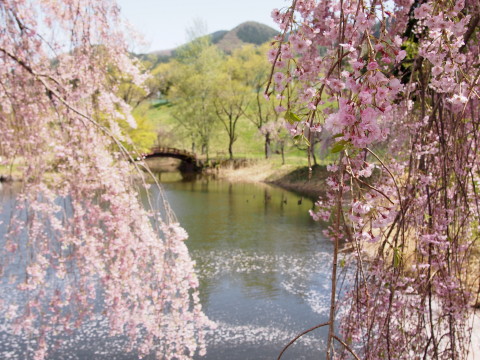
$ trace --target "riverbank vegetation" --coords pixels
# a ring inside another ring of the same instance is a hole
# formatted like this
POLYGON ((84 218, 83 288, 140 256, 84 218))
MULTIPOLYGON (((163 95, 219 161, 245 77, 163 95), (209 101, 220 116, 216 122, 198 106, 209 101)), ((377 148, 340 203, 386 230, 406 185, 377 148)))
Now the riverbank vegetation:
MULTIPOLYGON (((193 39, 187 44, 177 49, 169 59, 159 63, 156 55, 142 55, 143 65, 151 70, 152 78, 147 81, 148 89, 135 97, 130 96, 134 91, 128 91, 129 97, 122 96, 134 106, 134 117, 145 120, 145 126, 138 125, 148 137, 134 139, 137 147, 146 151, 154 145, 173 147, 191 151, 203 159, 214 158, 269 158, 276 154, 289 157, 301 158, 306 154, 307 148, 303 143, 293 140, 285 126, 285 119, 278 114, 279 99, 273 98, 266 102, 263 92, 269 79, 271 65, 267 59, 272 34, 267 26, 263 31, 268 33, 270 37, 256 36, 269 41, 261 44, 247 43, 239 44, 235 47, 220 47, 213 43, 211 36, 201 36, 193 39)), ((331 154, 319 145, 316 154, 319 162, 326 158, 331 158, 331 154)), ((249 29, 252 24, 247 23, 239 26, 237 31, 241 31, 244 26, 249 29)), ((315 144, 321 139, 316 137, 315 144)))

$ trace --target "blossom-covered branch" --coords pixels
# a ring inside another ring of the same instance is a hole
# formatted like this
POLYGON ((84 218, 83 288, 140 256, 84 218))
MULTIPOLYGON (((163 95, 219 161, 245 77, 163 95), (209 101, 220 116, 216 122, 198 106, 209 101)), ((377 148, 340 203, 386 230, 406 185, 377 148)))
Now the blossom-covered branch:
MULTIPOLYGON (((9 321, 10 330, 36 338, 35 359, 44 359, 53 348, 52 337, 61 332, 71 332, 99 316, 108 319, 111 335, 126 334, 131 342, 131 348, 143 355, 154 353, 160 358, 190 359, 197 351, 204 354, 203 330, 212 324, 202 312, 197 290, 198 281, 184 242, 187 236, 164 199, 150 209, 143 208, 133 177, 134 163, 124 145, 130 141, 118 123, 122 121, 136 127, 129 105, 116 95, 119 84, 112 72, 123 74, 140 87, 146 76, 127 53, 119 19, 119 10, 113 1, 86 1, 80 0, 31 2, 7 0, 0 4, 0 151, 4 164, 18 162, 23 174, 21 189, 0 243, 3 275, 9 279, 10 294, 1 294, 1 312, 9 321), (103 310, 101 314, 96 309, 100 303, 103 310)), ((144 177, 138 170, 135 176, 144 177)))
MULTIPOLYGON (((332 293, 331 329, 327 344, 327 358, 347 358, 345 349, 334 347, 333 340, 337 339, 356 350, 365 359, 409 359, 413 358, 454 359, 466 358, 469 345, 467 320, 479 279, 471 274, 478 272, 473 255, 478 247, 478 194, 479 166, 478 147, 479 85, 478 61, 479 57, 478 22, 480 7, 477 1, 415 0, 397 0, 393 2, 345 0, 297 0, 294 7, 272 13, 275 20, 290 31, 288 37, 278 36, 269 57, 275 69, 272 76, 278 98, 283 100, 288 127, 308 140, 310 132, 326 132, 333 143, 330 152, 340 154, 337 162, 329 166, 328 195, 318 202, 319 208, 311 214, 317 221, 322 219, 331 223, 325 233, 338 247, 340 239, 359 251, 344 260, 353 266, 350 293, 340 300, 332 293), (332 327, 340 307, 344 308, 341 329, 343 341, 332 327)), ((337 257, 334 256, 332 288, 335 293, 337 257)))

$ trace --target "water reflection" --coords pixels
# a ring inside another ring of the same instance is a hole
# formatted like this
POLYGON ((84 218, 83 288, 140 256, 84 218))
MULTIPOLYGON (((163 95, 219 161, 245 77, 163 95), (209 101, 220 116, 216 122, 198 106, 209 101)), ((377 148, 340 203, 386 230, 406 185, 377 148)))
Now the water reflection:
MULTIPOLYGON (((179 220, 191 236, 187 244, 195 261, 200 279, 200 291, 205 310, 209 317, 219 323, 219 328, 208 336, 208 350, 207 359, 274 359, 283 346, 299 332, 325 320, 328 311, 329 273, 331 246, 322 236, 319 224, 312 221, 307 212, 313 206, 312 201, 280 189, 261 184, 230 183, 204 179, 189 183, 181 182, 165 183, 166 194, 179 220)), ((306 337, 285 354, 285 359, 323 358, 322 339, 325 335, 322 329, 306 337)))
MULTIPOLYGON (((198 179, 194 181, 184 181, 180 175, 162 174, 160 178, 164 183, 166 195, 180 222, 190 235, 187 245, 197 265, 196 269, 200 280, 200 295, 204 309, 208 316, 218 324, 218 328, 207 335, 208 353, 203 359, 219 360, 254 359, 274 359, 285 344, 301 331, 325 321, 327 317, 329 296, 329 269, 331 261, 331 244, 323 238, 319 224, 312 221, 307 210, 313 206, 311 201, 286 191, 260 184, 230 183, 208 179, 198 179)), ((126 343, 124 338, 109 338, 106 321, 100 316, 67 339, 65 344, 56 350, 49 359, 65 359, 106 360, 114 359, 131 360, 137 358, 135 353, 124 353, 122 348, 126 343)), ((323 339, 326 335, 326 329, 321 329, 303 338, 284 355, 284 359, 323 359, 323 339)), ((0 318, 0 358, 23 359, 30 340, 18 338, 3 331, 0 318)), ((15 199, 16 189, 5 185, 0 191, 4 220, 15 199)), ((152 187, 153 198, 158 195, 157 190, 152 187)))

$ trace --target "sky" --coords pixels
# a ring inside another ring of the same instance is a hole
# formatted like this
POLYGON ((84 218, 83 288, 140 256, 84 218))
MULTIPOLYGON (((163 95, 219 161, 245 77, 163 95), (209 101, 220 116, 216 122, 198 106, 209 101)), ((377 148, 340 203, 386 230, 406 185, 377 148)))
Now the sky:
POLYGON ((207 25, 208 34, 220 30, 230 30, 245 21, 256 21, 270 26, 277 30, 278 28, 269 15, 273 9, 287 6, 292 1, 286 0, 116 0, 121 8, 122 16, 128 20, 138 32, 142 33, 148 45, 135 50, 139 52, 146 52, 171 49, 183 44, 187 41, 186 29, 192 28, 195 20, 199 20, 207 25))

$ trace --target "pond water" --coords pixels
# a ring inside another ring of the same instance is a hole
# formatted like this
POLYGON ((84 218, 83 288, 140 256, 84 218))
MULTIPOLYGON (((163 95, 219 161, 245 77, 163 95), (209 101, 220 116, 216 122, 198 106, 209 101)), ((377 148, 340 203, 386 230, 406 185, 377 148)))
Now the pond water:
MULTIPOLYGON (((164 174, 161 179, 164 183, 166 195, 180 222, 190 235, 187 245, 196 264, 200 282, 200 295, 204 310, 208 316, 219 325, 207 335, 207 355, 198 359, 224 360, 249 359, 276 359, 280 351, 291 339, 304 330, 326 321, 328 314, 332 244, 322 236, 322 227, 310 219, 308 211, 313 205, 312 201, 289 192, 261 184, 230 183, 205 179, 194 181, 171 181, 179 178, 165 178, 164 174)), ((86 326, 48 359, 136 359, 135 354, 125 354, 122 349, 126 339, 109 339, 106 335, 106 324, 100 319, 86 326)), ((285 353, 283 359, 324 359, 324 341, 327 329, 320 329, 302 338, 285 353)), ((0 320, 0 358, 24 359, 29 340, 13 336, 2 330, 0 320)), ((14 197, 14 190, 5 186, 0 191, 0 201, 6 204, 14 197)))

